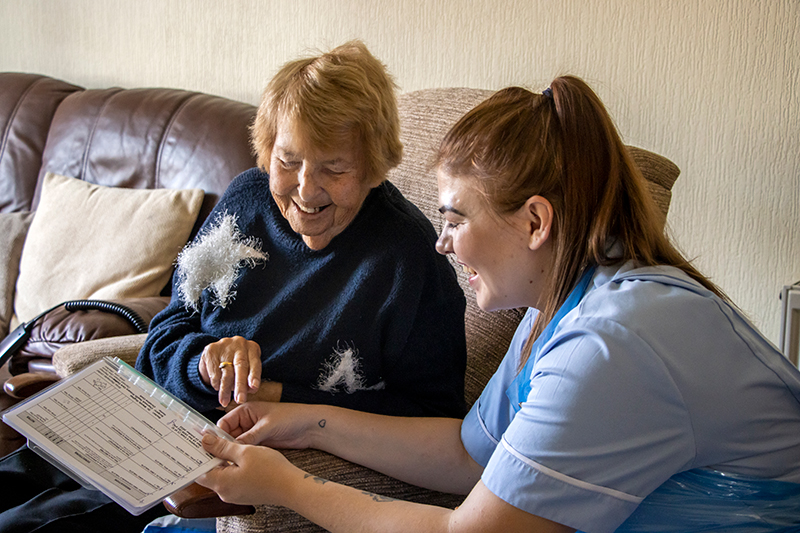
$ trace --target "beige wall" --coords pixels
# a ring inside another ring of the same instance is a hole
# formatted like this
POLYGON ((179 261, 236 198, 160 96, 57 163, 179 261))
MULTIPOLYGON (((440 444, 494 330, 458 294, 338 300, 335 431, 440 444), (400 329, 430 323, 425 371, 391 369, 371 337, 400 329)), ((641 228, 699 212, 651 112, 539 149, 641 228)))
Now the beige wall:
POLYGON ((775 343, 779 327, 779 291, 783 285, 800 279, 800 79, 800 3, 796 0, 494 0, 490 1, 432 0, 0 0, 0 69, 44 73, 87 87, 167 86, 204 91, 254 103, 277 66, 310 48, 327 48, 352 38, 361 38, 390 67, 403 91, 442 86, 497 88, 513 83, 542 89, 553 76, 569 72, 586 78, 605 101, 627 142, 660 152, 674 160, 684 172, 676 185, 669 223, 675 240, 699 266, 728 292, 775 343))

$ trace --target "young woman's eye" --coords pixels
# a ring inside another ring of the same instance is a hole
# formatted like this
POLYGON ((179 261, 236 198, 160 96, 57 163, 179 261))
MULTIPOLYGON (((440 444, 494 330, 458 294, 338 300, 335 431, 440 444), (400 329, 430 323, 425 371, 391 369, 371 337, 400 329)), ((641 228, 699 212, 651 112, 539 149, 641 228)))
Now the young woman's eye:
POLYGON ((445 221, 446 223, 446 228, 449 229, 453 229, 459 226, 462 223, 458 223, 449 221, 445 221))

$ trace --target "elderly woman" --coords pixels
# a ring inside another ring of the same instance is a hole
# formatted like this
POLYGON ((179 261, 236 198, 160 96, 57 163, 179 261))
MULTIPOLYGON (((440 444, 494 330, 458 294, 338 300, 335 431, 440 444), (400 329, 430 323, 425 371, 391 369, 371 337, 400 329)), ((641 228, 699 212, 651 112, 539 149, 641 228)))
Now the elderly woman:
MULTIPOLYGON (((402 151, 393 82, 380 62, 361 43, 353 41, 318 57, 289 62, 267 86, 252 133, 259 166, 235 178, 194 242, 181 253, 171 304, 154 319, 136 366, 198 410, 207 411, 251 398, 336 405, 388 414, 459 416, 464 415, 463 386, 466 353, 463 316, 465 301, 449 262, 435 252, 436 235, 431 223, 386 180, 387 171, 398 164, 402 151)), ((0 507, 0 532, 103 531, 113 522, 115 531, 138 531, 164 510, 159 506, 136 518, 98 491, 84 489, 27 449, 0 460, 0 479, 17 488, 0 507)))
POLYGON ((393 83, 382 64, 359 42, 350 42, 322 55, 287 63, 266 87, 251 134, 259 165, 237 177, 226 191, 194 243, 181 255, 171 304, 154 319, 136 366, 201 412, 251 399, 330 404, 385 414, 463 416, 463 378, 465 366, 464 297, 449 263, 435 252, 436 233, 428 219, 385 179, 388 171, 400 162, 402 149, 393 83), (197 275, 221 255, 236 266, 227 279, 197 275))

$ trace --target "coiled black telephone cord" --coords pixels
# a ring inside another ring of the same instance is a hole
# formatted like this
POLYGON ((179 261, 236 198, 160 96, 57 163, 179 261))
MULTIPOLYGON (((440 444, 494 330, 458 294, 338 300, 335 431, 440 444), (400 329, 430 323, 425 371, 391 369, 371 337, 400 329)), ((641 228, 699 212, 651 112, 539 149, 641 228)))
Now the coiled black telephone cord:
POLYGON ((71 300, 57 305, 45 311, 26 323, 21 324, 0 342, 0 367, 2 367, 11 356, 20 350, 27 340, 34 327, 39 320, 52 311, 62 306, 69 312, 77 311, 98 310, 109 312, 122 316, 133 326, 138 333, 145 333, 149 330, 147 323, 134 311, 128 307, 117 303, 99 300, 71 300))

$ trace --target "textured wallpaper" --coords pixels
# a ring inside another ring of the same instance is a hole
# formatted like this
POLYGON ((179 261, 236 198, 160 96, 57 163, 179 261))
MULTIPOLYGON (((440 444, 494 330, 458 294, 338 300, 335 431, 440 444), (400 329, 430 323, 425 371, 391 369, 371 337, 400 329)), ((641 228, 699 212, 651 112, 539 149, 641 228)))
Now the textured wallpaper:
POLYGON ((571 73, 585 78, 606 102, 626 142, 667 155, 681 168, 668 221, 674 240, 697 265, 726 291, 771 339, 778 343, 780 287, 800 279, 800 3, 795 0, 735 0, 707 2, 692 0, 500 0, 486 1, 450 0, 0 0, 0 70, 39 72, 88 87, 166 86, 205 91, 256 104, 263 86, 280 64, 310 49, 331 47, 351 38, 361 38, 389 66, 403 92, 428 87, 465 86, 495 89, 512 84, 542 89, 556 74, 571 73))

